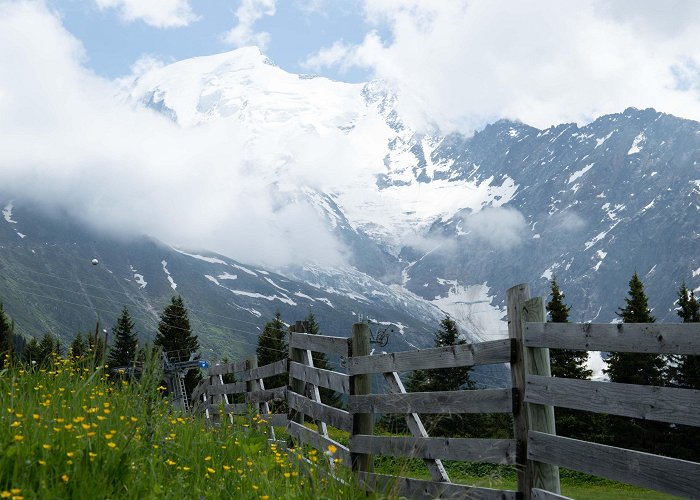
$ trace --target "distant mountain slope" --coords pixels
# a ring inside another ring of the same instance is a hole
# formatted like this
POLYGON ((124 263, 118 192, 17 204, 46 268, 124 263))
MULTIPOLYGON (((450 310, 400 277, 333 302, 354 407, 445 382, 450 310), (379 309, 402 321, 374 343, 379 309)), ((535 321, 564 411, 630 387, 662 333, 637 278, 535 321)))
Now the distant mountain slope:
POLYGON ((412 344, 424 345, 443 314, 435 306, 400 288, 388 286, 354 269, 332 271, 341 278, 328 281, 328 271, 307 266, 304 281, 295 280, 257 267, 239 263, 220 255, 176 249, 146 237, 120 239, 90 230, 67 218, 51 215, 6 200, 1 203, 4 218, 0 220, 0 299, 15 320, 19 333, 38 336, 46 332, 58 334, 66 344, 79 331, 93 330, 98 317, 103 328, 111 328, 122 306, 128 306, 144 341, 154 337, 158 316, 173 294, 182 294, 190 311, 193 326, 206 352, 217 359, 252 353, 263 325, 279 310, 287 323, 303 319, 310 311, 314 313, 325 334, 348 337, 353 323, 362 318, 372 321, 391 321, 395 332, 392 341, 394 349, 407 349, 412 344), (93 258, 100 260, 97 266, 90 265, 93 258))

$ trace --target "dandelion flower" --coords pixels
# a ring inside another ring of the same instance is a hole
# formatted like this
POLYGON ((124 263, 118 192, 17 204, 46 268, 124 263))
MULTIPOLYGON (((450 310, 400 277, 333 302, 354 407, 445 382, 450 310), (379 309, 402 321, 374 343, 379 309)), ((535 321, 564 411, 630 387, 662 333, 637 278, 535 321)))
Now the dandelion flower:
POLYGON ((107 446, 111 448, 115 448, 117 446, 113 441, 112 443, 111 441, 107 443, 107 446))
POLYGON ((216 472, 215 469, 208 467, 207 470, 210 474, 212 474, 216 472))
POLYGON ((20 434, 16 435, 15 434, 14 439, 15 441, 20 442, 24 439, 24 436, 20 434))
POLYGON ((62 481, 66 483, 69 481, 69 476, 67 474, 63 474, 61 477, 62 481))

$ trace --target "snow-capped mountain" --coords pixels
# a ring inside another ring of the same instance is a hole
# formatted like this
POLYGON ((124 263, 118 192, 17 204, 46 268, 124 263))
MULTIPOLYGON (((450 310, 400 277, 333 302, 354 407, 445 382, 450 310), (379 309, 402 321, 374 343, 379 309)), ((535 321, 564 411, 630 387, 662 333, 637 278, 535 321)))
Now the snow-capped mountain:
POLYGON ((693 288, 700 286, 700 263, 697 256, 700 167, 700 124, 649 110, 628 109, 624 113, 602 117, 583 127, 568 123, 543 130, 503 119, 470 137, 413 130, 402 117, 397 104, 399 97, 380 81, 359 85, 289 74, 275 66, 256 49, 250 48, 219 55, 182 61, 141 76, 128 86, 127 98, 166 113, 185 127, 209 120, 235 120, 260 134, 283 130, 289 135, 301 129, 324 137, 342 134, 346 143, 369 151, 354 167, 353 176, 328 180, 323 186, 287 185, 286 189, 296 189, 328 217, 329 229, 342 234, 343 241, 356 243, 351 262, 356 268, 388 283, 398 284, 468 321, 479 309, 482 329, 495 330, 504 306, 504 291, 514 283, 526 281, 545 294, 548 279, 556 275, 573 305, 572 314, 579 320, 612 321, 623 300, 628 279, 635 270, 648 281, 650 299, 660 318, 672 320, 676 287, 685 279, 693 288))
MULTIPOLYGON (((45 274, 52 274, 50 262, 66 258, 60 266, 82 286, 93 280, 62 254, 66 246, 75 243, 74 256, 86 259, 98 250, 105 263, 103 288, 127 287, 135 305, 148 296, 154 312, 167 295, 180 291, 193 301, 211 345, 218 348, 238 335, 203 315, 233 318, 252 332, 279 308, 289 322, 311 309, 329 328, 325 332, 341 336, 360 315, 395 326, 397 349, 430 345, 434 328, 445 311, 457 319, 468 337, 487 339, 505 335, 505 290, 518 283, 529 282, 535 294, 548 294, 548 280, 555 274, 571 306, 572 321, 614 321, 616 308, 622 306, 631 274, 637 271, 647 286, 650 304, 659 320, 677 321, 673 309, 680 282, 700 288, 699 232, 700 213, 700 124, 651 110, 629 109, 585 125, 563 124, 543 130, 503 119, 468 137, 415 125, 401 113, 400 97, 383 83, 347 84, 312 76, 290 74, 275 66, 254 47, 217 55, 192 59, 150 70, 122 84, 121 97, 133 106, 150 108, 186 128, 216 126, 235 135, 245 162, 231 162, 231 168, 249 168, 269 187, 279 205, 305 204, 317 211, 326 229, 347 250, 347 265, 332 266, 309 262, 272 270, 256 262, 239 262, 206 251, 175 248, 146 239, 121 245, 85 230, 66 227, 67 234, 80 233, 73 240, 53 235, 53 224, 4 193, 0 258, 14 274, 0 273, 4 287, 21 294, 20 278, 27 280, 36 255, 41 253, 45 274)), ((40 316, 54 325, 62 315, 48 307, 40 316)), ((45 297, 49 290, 31 292, 45 297)))

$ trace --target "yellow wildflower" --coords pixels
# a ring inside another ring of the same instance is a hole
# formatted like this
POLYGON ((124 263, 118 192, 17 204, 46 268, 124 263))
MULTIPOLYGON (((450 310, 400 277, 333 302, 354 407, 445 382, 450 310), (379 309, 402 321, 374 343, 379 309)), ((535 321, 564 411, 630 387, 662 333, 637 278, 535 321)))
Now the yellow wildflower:
POLYGON ((111 441, 107 443, 107 447, 108 446, 111 448, 115 448, 117 446, 113 441, 112 443, 111 441))
POLYGON ((17 435, 15 435, 14 438, 15 441, 20 442, 24 439, 24 436, 19 434, 17 435))
POLYGON ((67 474, 63 474, 61 477, 61 478, 66 484, 69 480, 69 476, 67 474))
POLYGON ((331 444, 329 444, 327 449, 330 454, 335 454, 337 450, 337 448, 335 445, 331 444))
POLYGON ((47 450, 51 449, 52 446, 49 444, 43 444, 42 447, 47 450))
POLYGON ((215 469, 209 467, 208 466, 207 471, 212 474, 216 472, 215 469))

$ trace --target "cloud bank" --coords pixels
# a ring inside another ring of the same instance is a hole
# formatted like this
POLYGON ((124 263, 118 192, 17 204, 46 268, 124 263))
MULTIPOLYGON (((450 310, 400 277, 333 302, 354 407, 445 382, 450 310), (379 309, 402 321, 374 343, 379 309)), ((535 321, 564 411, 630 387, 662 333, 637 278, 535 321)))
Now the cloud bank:
POLYGON ((127 22, 131 22, 139 20, 150 26, 158 28, 173 28, 186 26, 197 19, 188 0, 94 0, 96 4, 101 10, 110 9, 114 9, 118 11, 120 17, 127 22))
POLYGON ((266 16, 273 16, 276 11, 276 0, 242 0, 235 14, 238 24, 221 36, 223 41, 232 45, 237 48, 252 45, 257 46, 263 50, 266 49, 270 41, 270 34, 266 32, 255 32, 254 27, 255 23, 260 19, 266 16))
POLYGON ((648 0, 624 0, 620 1, 528 0, 515 2, 502 0, 364 0, 365 19, 373 28, 358 45, 339 41, 320 50, 306 61, 307 67, 320 71, 327 67, 348 68, 355 66, 369 69, 375 77, 391 82, 400 89, 402 112, 416 123, 436 123, 445 130, 454 129, 469 133, 498 118, 512 118, 542 128, 564 122, 587 122, 603 114, 618 112, 627 107, 648 107, 700 121, 700 3, 692 0, 671 0, 667 2, 648 0))
MULTIPOLYGON (((278 178, 261 179, 257 166, 250 163, 262 150, 271 164, 284 166, 291 145, 275 143, 276 138, 262 139, 251 149, 249 131, 219 122, 183 129, 155 111, 136 108, 117 99, 117 83, 99 78, 83 66, 84 50, 80 42, 64 29, 59 19, 39 3, 0 2, 0 89, 0 190, 3 194, 50 207, 59 206, 81 220, 103 230, 149 234, 173 244, 218 251, 240 260, 276 266, 312 260, 323 264, 343 261, 345 249, 333 238, 315 208, 285 191, 283 170, 278 178)), ((314 149, 299 140, 298 149, 314 149)))

